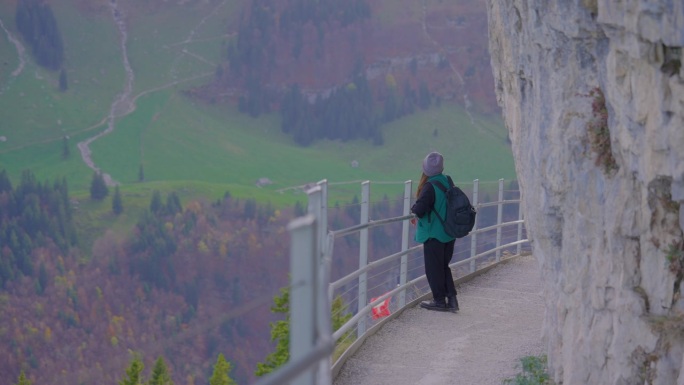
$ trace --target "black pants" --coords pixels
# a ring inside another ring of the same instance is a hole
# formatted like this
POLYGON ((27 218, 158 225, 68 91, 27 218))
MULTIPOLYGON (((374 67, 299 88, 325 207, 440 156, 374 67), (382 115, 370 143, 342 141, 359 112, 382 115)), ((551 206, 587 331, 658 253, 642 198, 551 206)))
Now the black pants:
POLYGON ((427 279, 435 301, 442 302, 449 296, 454 296, 457 294, 449 264, 453 256, 455 240, 445 243, 443 243, 433 238, 429 238, 424 244, 424 262, 427 279))

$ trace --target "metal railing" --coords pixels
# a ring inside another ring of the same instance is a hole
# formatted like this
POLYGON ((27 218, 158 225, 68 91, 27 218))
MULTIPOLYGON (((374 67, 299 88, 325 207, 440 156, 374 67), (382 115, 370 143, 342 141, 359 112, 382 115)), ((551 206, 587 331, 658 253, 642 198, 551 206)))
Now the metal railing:
MULTIPOLYGON (((403 213, 399 216, 371 221, 370 181, 361 183, 360 224, 336 230, 328 230, 328 183, 325 179, 308 191, 308 214, 291 222, 288 227, 292 240, 290 254, 291 271, 290 300, 290 359, 288 363, 259 381, 257 385, 278 384, 330 384, 346 358, 371 334, 384 323, 429 294, 422 259, 422 244, 409 247, 411 208, 412 181, 404 182, 403 213), (369 261, 369 230, 400 222, 402 223, 400 248, 398 252, 369 261), (358 235, 358 268, 331 282, 331 270, 335 241, 345 237, 358 235), (347 321, 336 330, 332 330, 331 304, 338 296, 354 310, 347 321), (396 280, 396 287, 387 290, 388 281, 396 280), (383 308, 383 315, 372 314, 378 307, 383 308)), ((467 237, 458 240, 451 266, 455 278, 475 272, 500 261, 502 257, 521 254, 522 248, 528 241, 524 236, 524 224, 518 189, 505 191, 503 178, 498 183, 498 195, 496 201, 480 202, 481 183, 476 179, 472 185, 471 202, 478 212, 475 228, 467 237), (516 206, 517 210, 503 211, 506 206, 516 206)))

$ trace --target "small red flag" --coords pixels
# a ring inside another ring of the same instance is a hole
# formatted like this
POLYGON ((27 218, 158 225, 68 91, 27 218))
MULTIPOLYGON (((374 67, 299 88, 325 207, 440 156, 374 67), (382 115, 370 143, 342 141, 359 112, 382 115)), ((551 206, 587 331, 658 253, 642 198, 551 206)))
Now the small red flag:
MULTIPOLYGON (((389 308, 391 297, 388 297, 383 301, 376 305, 372 307, 372 319, 376 320, 377 319, 391 315, 389 308)), ((377 299, 380 297, 375 297, 371 299, 371 303, 377 299)))

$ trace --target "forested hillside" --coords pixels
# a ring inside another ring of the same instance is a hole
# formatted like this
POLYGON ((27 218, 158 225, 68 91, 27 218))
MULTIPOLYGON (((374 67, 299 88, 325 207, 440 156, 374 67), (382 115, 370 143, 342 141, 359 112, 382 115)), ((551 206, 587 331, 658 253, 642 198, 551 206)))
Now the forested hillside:
MULTIPOLYGON (((244 380, 250 377, 256 361, 269 352, 268 327, 270 299, 288 282, 281 266, 287 265, 288 238, 284 226, 289 216, 250 200, 241 202, 227 197, 212 204, 190 202, 184 209, 172 193, 160 202, 153 198, 149 209, 143 212, 130 239, 119 239, 112 233, 104 234, 94 245, 92 258, 85 258, 61 229, 71 229, 71 204, 63 199, 63 183, 37 182, 28 173, 15 189, 4 187, 0 195, 3 242, 2 263, 3 292, 1 296, 0 371, 7 374, 0 383, 7 384, 23 370, 36 384, 68 384, 86 382, 114 383, 121 377, 130 358, 128 351, 137 351, 150 360, 163 354, 178 381, 190 377, 205 382, 208 369, 220 352, 236 365, 234 378, 244 380), (256 302, 262 306, 244 311, 256 302)), ((2 186, 8 186, 3 173, 2 186)))
POLYGON ((28 170, 23 173, 20 184, 14 188, 5 170, 0 170, 0 287, 24 275, 37 277, 35 283, 37 292, 44 292, 47 276, 44 264, 35 265, 31 253, 36 248, 55 248, 66 253, 70 247, 77 245, 76 231, 73 224, 66 179, 42 183, 36 180, 35 176, 28 170))
POLYGON ((212 103, 223 102, 237 103, 241 111, 256 116, 269 111, 279 111, 283 117, 282 131, 291 135, 299 145, 308 145, 318 139, 370 139, 376 145, 384 144, 380 126, 443 101, 455 102, 481 112, 496 112, 497 108, 490 94, 478 92, 480 87, 493 87, 486 48, 486 34, 482 33, 487 24, 484 10, 470 4, 432 4, 429 12, 424 4, 421 10, 403 2, 360 0, 342 2, 331 0, 320 1, 294 0, 254 0, 242 10, 241 20, 228 28, 232 33, 221 54, 226 59, 217 66, 214 79, 207 85, 190 92, 212 103), (385 18, 394 12, 390 20, 385 18))
MULTIPOLYGON (((53 198, 40 200, 43 186, 51 186, 51 182, 38 182, 28 173, 16 188, 4 187, 0 195, 3 236, 39 228, 35 223, 26 221, 34 209, 21 202, 32 202, 46 208, 36 216, 54 226, 33 237, 21 236, 27 243, 18 242, 16 252, 12 240, 2 251, 4 281, 0 302, 0 371, 10 375, 0 380, 1 384, 12 384, 22 370, 36 384, 113 383, 122 377, 133 352, 143 356, 148 367, 159 356, 164 357, 177 384, 188 378, 198 384, 206 382, 218 354, 223 354, 234 367, 232 377, 242 384, 253 378, 256 367, 274 347, 269 340, 269 322, 278 318, 269 312, 272 300, 287 283, 289 237, 285 227, 289 220, 303 212, 299 206, 293 211, 283 211, 248 200, 233 199, 228 192, 224 198, 210 203, 192 201, 182 205, 174 193, 164 196, 155 191, 147 210, 142 211, 130 237, 122 239, 110 231, 99 237, 92 248, 92 256, 86 257, 59 229, 72 229, 71 221, 60 222, 60 218, 69 218, 74 208, 60 193, 64 187, 61 182, 54 182, 53 198)), ((358 205, 334 208, 330 213, 334 226, 348 226, 358 221, 358 205)), ((374 231, 370 240, 376 255, 388 254, 395 247, 390 231, 374 231)), ((399 203, 394 208, 386 198, 373 209, 373 215, 381 217, 400 211, 399 203)), ((356 258, 336 260, 335 275, 347 274, 357 262, 356 258)), ((339 245, 340 255, 353 254, 358 242, 352 239, 339 245)), ((2 172, 2 186, 10 185, 2 172)))
POLYGON ((32 51, 37 63, 52 70, 57 70, 61 68, 64 57, 64 51, 61 33, 52 9, 48 3, 38 0, 22 0, 17 3, 17 8, 15 20, 17 28, 22 35, 23 39, 31 45, 32 51))
MULTIPOLYGON (((268 309, 288 281, 289 221, 304 212, 306 186, 324 178, 330 180, 330 227, 339 228, 359 222, 358 180, 374 180, 374 194, 395 193, 404 180, 419 178, 421 158, 432 148, 449 155, 445 161, 457 181, 515 176, 505 129, 490 113, 497 109, 493 97, 486 42, 484 5, 474 2, 387 0, 94 0, 16 0, 0 3, 0 298, 0 385, 15 385, 22 372, 34 385, 115 384, 144 365, 145 377, 164 362, 175 384, 207 384, 215 366, 232 366, 231 377, 241 384, 253 381, 257 367, 275 347, 268 323, 283 318, 268 309)), ((350 237, 336 244, 335 277, 349 273, 358 262, 358 239, 350 237)), ((397 251, 392 227, 370 232, 373 257, 397 251)), ((370 208, 374 218, 400 214, 403 200, 385 197, 370 208)), ((375 278, 378 290, 395 286, 393 271, 375 278)), ((342 305, 354 309, 354 299, 342 297, 342 305)))

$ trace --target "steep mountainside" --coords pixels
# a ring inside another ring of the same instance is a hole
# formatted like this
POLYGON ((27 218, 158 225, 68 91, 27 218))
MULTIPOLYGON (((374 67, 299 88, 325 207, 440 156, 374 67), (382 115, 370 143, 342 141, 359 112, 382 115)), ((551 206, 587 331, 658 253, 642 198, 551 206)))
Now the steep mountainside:
POLYGON ((537 258, 541 261, 546 297, 545 335, 553 378, 564 385, 587 384, 684 384, 684 209, 684 90, 684 72, 681 67, 684 42, 684 3, 680 1, 546 1, 542 9, 539 2, 524 0, 489 1, 490 48, 498 95, 510 133, 525 206, 525 215, 537 258))
POLYGON ((265 86, 275 90, 283 90, 289 85, 298 84, 312 100, 314 96, 327 97, 331 91, 348 83, 360 65, 368 80, 376 85, 376 96, 380 99, 388 75, 392 75, 400 89, 409 83, 416 90, 421 82, 426 82, 432 94, 444 100, 452 100, 487 113, 498 111, 491 89, 493 82, 489 65, 486 28, 486 15, 483 1, 462 2, 390 0, 369 0, 370 14, 366 17, 359 17, 351 22, 335 15, 323 21, 312 18, 296 24, 287 15, 295 12, 296 1, 265 1, 261 0, 244 7, 241 20, 229 26, 229 32, 233 39, 226 47, 226 60, 217 72, 217 84, 212 83, 203 89, 203 96, 214 99, 237 98, 248 88, 245 73, 236 69, 229 53, 231 44, 240 45, 238 40, 256 36, 266 47, 263 54, 270 63, 268 70, 260 73, 259 79, 265 86), (249 22, 256 11, 264 9, 265 18, 273 21, 260 25, 249 22))

